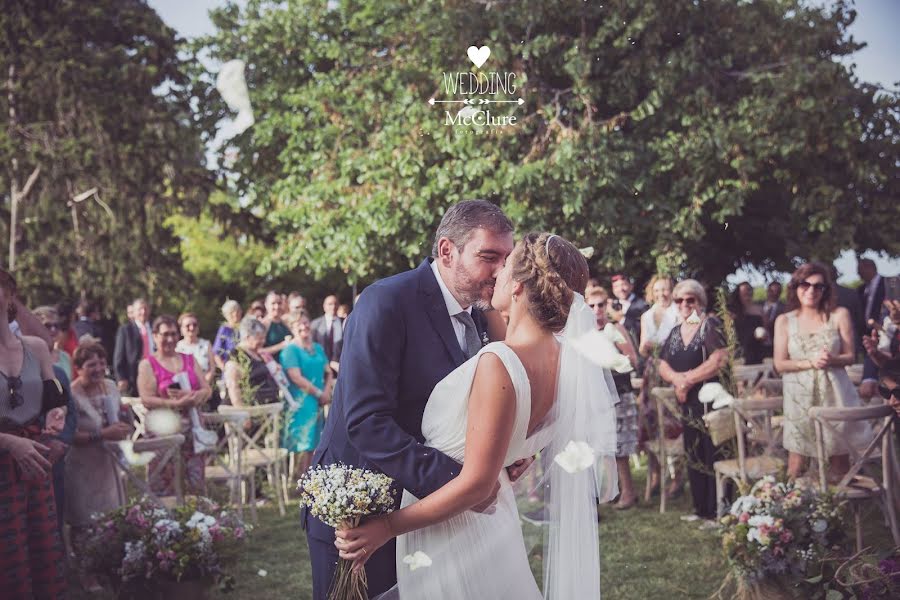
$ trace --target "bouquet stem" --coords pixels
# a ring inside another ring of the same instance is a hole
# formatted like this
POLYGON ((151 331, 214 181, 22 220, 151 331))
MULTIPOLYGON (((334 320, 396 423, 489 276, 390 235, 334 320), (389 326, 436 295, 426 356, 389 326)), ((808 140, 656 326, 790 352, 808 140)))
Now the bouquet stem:
MULTIPOLYGON (((366 571, 362 569, 356 572, 352 570, 353 562, 345 559, 339 559, 333 580, 327 596, 328 600, 368 600, 366 571)), ((360 519, 356 518, 348 522, 342 523, 339 529, 351 529, 358 526, 360 519)))

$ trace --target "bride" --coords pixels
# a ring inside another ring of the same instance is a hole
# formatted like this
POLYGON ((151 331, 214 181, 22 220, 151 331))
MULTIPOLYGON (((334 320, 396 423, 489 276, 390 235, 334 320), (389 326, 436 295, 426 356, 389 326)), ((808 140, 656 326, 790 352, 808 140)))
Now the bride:
POLYGON ((396 536, 398 584, 381 598, 514 599, 600 598, 599 556, 596 505, 615 496, 615 393, 605 372, 582 351, 590 334, 597 335, 594 316, 579 293, 587 278, 587 263, 576 247, 557 235, 529 233, 515 248, 497 278, 491 305, 509 316, 505 342, 491 343, 441 381, 430 396, 421 425, 427 443, 462 463, 460 475, 421 501, 405 491, 400 511, 370 519, 355 529, 336 532, 336 544, 342 558, 353 560, 358 570, 375 550, 396 536), (543 594, 533 576, 518 514, 516 493, 504 467, 539 453, 542 472, 535 489, 544 493, 543 511, 550 527, 544 528, 542 553, 538 552, 543 568, 543 594), (496 492, 495 505, 485 512, 470 511, 496 492))

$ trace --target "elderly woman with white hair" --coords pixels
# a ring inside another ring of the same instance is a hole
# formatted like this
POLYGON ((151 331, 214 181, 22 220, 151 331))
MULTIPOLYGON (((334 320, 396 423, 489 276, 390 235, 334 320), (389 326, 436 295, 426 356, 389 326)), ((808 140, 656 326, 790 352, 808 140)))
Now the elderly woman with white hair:
POLYGON ((684 423, 683 439, 688 465, 688 477, 696 516, 711 522, 716 516, 716 496, 713 463, 723 457, 714 444, 702 419, 705 410, 699 400, 699 391, 703 384, 717 380, 717 374, 727 359, 726 345, 720 322, 714 317, 707 316, 707 297, 703 286, 695 280, 688 279, 678 283, 673 290, 673 300, 677 308, 680 322, 671 332, 661 350, 658 372, 663 379, 674 386, 677 400, 681 404, 684 423))
POLYGON ((215 337, 212 350, 215 362, 219 369, 224 372, 225 366, 234 351, 237 344, 239 327, 243 314, 241 306, 237 301, 229 299, 222 305, 221 312, 225 320, 220 326, 215 337))
POLYGON ((241 320, 239 328, 240 340, 233 352, 231 359, 225 365, 224 378, 228 394, 226 403, 236 406, 266 404, 279 401, 279 386, 266 363, 275 360, 264 352, 267 326, 251 315, 241 320), (243 397, 241 381, 245 376, 250 387, 256 390, 253 398, 243 397), (249 369, 249 373, 244 373, 244 368, 249 369))

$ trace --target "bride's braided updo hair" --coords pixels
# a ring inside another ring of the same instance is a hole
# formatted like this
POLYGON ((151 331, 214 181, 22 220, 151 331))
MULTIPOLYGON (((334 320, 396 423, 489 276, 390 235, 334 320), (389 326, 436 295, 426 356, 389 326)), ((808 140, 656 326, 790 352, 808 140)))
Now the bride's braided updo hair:
POLYGON ((555 333, 561 331, 566 323, 573 298, 574 292, 582 292, 585 288, 589 274, 586 260, 575 246, 563 238, 554 234, 533 232, 526 235, 519 244, 518 252, 511 270, 511 276, 514 281, 523 283, 528 300, 531 315, 542 327, 555 333))

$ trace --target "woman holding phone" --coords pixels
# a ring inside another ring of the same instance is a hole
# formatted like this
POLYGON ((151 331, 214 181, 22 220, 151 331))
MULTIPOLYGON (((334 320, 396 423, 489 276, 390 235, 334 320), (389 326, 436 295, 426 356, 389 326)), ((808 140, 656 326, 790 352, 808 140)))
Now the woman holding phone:
MULTIPOLYGON (((181 449, 187 493, 200 494, 204 487, 204 457, 193 450, 191 410, 203 405, 212 393, 209 384, 197 371, 193 356, 176 352, 175 347, 179 338, 179 330, 177 320, 169 315, 161 315, 154 320, 152 327, 156 351, 139 363, 137 385, 142 404, 149 410, 160 409, 171 409, 180 416, 182 433, 187 437, 181 449)), ((170 460, 163 470, 150 484, 153 492, 162 495, 174 495, 175 464, 170 460)), ((154 471, 158 459, 154 459, 149 466, 150 472, 154 471)))

